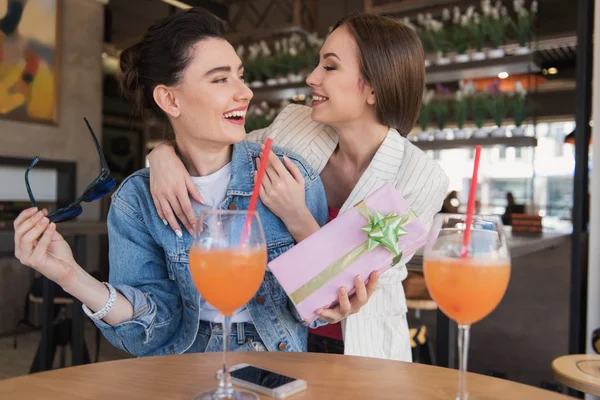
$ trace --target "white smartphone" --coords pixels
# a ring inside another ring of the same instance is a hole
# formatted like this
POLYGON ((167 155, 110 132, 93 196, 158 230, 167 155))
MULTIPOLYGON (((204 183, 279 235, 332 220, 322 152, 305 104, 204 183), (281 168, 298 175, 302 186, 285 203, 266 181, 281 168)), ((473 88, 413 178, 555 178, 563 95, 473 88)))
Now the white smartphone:
MULTIPOLYGON (((277 399, 283 399, 307 389, 307 382, 303 380, 294 378, 248 364, 242 363, 230 367, 231 382, 235 385, 253 391, 258 392, 277 399)), ((222 374, 222 369, 217 372, 217 378, 222 374)))

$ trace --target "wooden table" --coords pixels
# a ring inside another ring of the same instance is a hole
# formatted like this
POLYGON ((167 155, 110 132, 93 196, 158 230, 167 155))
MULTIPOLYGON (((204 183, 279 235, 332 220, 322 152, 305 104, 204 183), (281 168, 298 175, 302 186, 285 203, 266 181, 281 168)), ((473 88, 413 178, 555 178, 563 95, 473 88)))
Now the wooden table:
MULTIPOLYGON (((221 354, 209 353, 132 359, 101 363, 56 370, 0 381, 0 398, 4 400, 15 399, 87 399, 121 399, 136 400, 159 399, 190 400, 197 392, 217 388, 215 374, 221 363, 221 354)), ((439 367, 368 358, 310 353, 232 353, 229 358, 230 365, 244 362, 308 381, 307 390, 290 398, 294 399, 373 399, 448 400, 456 397, 458 371, 439 367)), ((569 399, 569 397, 529 386, 477 374, 469 374, 469 388, 472 399, 497 400, 501 399, 552 400, 569 399)))
POLYGON ((591 395, 600 396, 600 355, 593 355, 579 354, 577 355, 569 355, 560 357, 555 359, 552 364, 552 368, 554 376, 558 381, 572 388, 591 395))

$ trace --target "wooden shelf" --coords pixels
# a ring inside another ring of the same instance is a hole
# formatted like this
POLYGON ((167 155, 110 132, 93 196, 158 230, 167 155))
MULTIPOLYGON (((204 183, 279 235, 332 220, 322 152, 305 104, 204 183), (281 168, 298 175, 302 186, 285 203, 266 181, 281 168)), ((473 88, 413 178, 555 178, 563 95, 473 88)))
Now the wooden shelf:
POLYGON ((495 77, 501 72, 506 72, 511 75, 517 74, 536 73, 541 71, 540 67, 534 62, 534 53, 524 55, 510 55, 496 59, 488 59, 480 61, 471 61, 464 63, 453 63, 441 66, 437 65, 432 65, 426 69, 426 83, 430 84, 435 83, 453 82, 465 79, 473 79, 491 77, 495 77))
POLYGON ((483 147, 488 147, 502 145, 509 147, 533 147, 537 146, 537 140, 535 137, 527 136, 522 136, 520 137, 499 137, 477 138, 446 140, 414 141, 413 143, 422 150, 441 150, 463 148, 473 148, 477 145, 481 145, 483 147))
POLYGON ((428 7, 455 5, 456 3, 467 2, 467 0, 458 1, 456 0, 413 0, 393 1, 378 5, 377 6, 373 0, 364 0, 364 6, 365 12, 379 14, 386 14, 399 13, 416 10, 428 7))
MULTIPOLYGON (((540 68, 535 64, 533 54, 518 56, 512 55, 497 59, 488 59, 480 61, 473 61, 465 63, 452 63, 444 66, 432 65, 426 69, 426 83, 431 84, 458 81, 462 79, 467 79, 497 76, 501 72, 506 72, 510 74, 518 74, 539 72, 540 68)), ((277 100, 290 99, 292 96, 302 94, 310 96, 311 90, 304 81, 301 82, 275 86, 265 86, 261 88, 253 88, 254 94, 254 100, 277 100)))
POLYGON ((297 83, 292 83, 283 85, 271 86, 265 86, 261 88, 251 88, 254 93, 253 101, 278 101, 292 98, 293 96, 300 95, 311 96, 312 90, 304 81, 297 83))

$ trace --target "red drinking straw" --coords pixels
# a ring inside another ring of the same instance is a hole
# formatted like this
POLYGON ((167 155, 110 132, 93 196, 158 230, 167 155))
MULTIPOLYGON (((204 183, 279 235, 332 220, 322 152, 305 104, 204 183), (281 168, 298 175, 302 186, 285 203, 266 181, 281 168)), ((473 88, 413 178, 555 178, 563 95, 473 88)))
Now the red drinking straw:
POLYGON ((461 252, 461 258, 465 258, 468 256, 468 252, 471 235, 471 227, 473 220, 477 191, 478 172, 479 168, 481 150, 481 146, 475 146, 475 152, 473 173, 470 188, 467 210, 466 225, 463 238, 463 242, 461 252))
POLYGON ((271 151, 272 143, 272 139, 267 137, 264 147, 257 175, 257 178, 254 186, 249 205, 247 212, 247 217, 244 226, 244 230, 241 239, 240 246, 242 246, 246 241, 248 235, 252 217, 255 211, 257 204, 259 196, 260 190, 268 161, 269 155, 271 151))

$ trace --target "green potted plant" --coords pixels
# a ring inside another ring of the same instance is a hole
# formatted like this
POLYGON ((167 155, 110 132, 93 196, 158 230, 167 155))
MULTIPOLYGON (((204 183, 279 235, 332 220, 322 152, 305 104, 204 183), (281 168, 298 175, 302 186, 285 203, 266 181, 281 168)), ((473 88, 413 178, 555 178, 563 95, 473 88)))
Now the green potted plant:
POLYGON ((260 46, 257 44, 253 44, 248 47, 248 55, 244 61, 244 65, 246 80, 251 88, 260 88, 264 86, 264 81, 261 66, 260 46))
POLYGON ((418 14, 418 18, 417 21, 418 25, 414 28, 418 35, 421 41, 424 50, 425 56, 425 67, 431 66, 431 61, 426 56, 434 51, 430 37, 427 31, 424 26, 424 18, 423 14, 418 14))
POLYGON ((532 1, 529 11, 525 6, 525 0, 514 0, 513 5, 516 16, 516 21, 510 21, 510 25, 513 33, 518 42, 520 47, 515 52, 515 54, 520 55, 530 54, 531 50, 528 46, 529 41, 533 38, 534 25, 538 9, 538 1, 532 1))
POLYGON ((417 135, 418 140, 428 140, 430 136, 430 133, 428 129, 429 123, 431 119, 432 111, 431 102, 433 98, 434 94, 434 90, 425 90, 423 97, 421 112, 418 121, 419 126, 421 130, 417 135))
POLYGON ((472 136, 478 138, 484 138, 488 136, 488 132, 483 128, 484 122, 486 118, 488 113, 487 102, 487 95, 481 91, 477 91, 470 99, 470 112, 473 118, 474 122, 476 126, 476 130, 473 132, 472 136))
POLYGON ((439 140, 444 140, 447 136, 447 132, 445 128, 450 113, 449 104, 449 100, 450 90, 446 87, 437 82, 436 87, 436 93, 437 97, 432 103, 432 112, 438 128, 438 131, 435 132, 435 138, 439 140))
POLYGON ((278 85, 284 85, 289 83, 288 75, 291 71, 291 67, 289 51, 289 42, 288 38, 282 38, 281 41, 275 41, 275 51, 272 57, 273 65, 275 72, 276 77, 278 85))
POLYGON ((502 137, 506 136, 506 129, 502 125, 508 113, 508 108, 509 110, 506 94, 500 90, 500 79, 495 79, 488 87, 488 91, 489 95, 488 100, 488 110, 497 127, 492 132, 492 136, 497 137, 502 137))
POLYGON ((273 86, 277 84, 275 77, 274 65, 273 64, 272 56, 259 55, 255 60, 256 66, 256 75, 259 80, 264 83, 268 86, 273 86))
POLYGON ((258 45, 259 52, 256 58, 257 66, 257 72, 261 77, 267 86, 275 86, 279 83, 277 82, 278 66, 278 61, 276 56, 274 56, 271 50, 265 41, 263 39, 258 45))
POLYGON ((466 14, 462 15, 458 7, 454 7, 453 24, 451 34, 451 39, 453 48, 456 53, 454 61, 459 63, 469 62, 469 56, 466 52, 470 45, 468 28, 469 18, 466 14))
POLYGON ((470 97, 474 88, 473 83, 467 83, 464 81, 459 81, 459 90, 455 93, 454 112, 455 118, 457 125, 457 130, 455 130, 454 135, 455 139, 465 139, 467 136, 467 131, 464 127, 464 124, 467 118, 469 111, 469 103, 470 97))
MULTIPOLYGON (((467 26, 467 30, 469 35, 470 42, 474 50, 471 54, 471 61, 480 61, 485 59, 486 55, 483 49, 486 39, 486 34, 483 26, 481 20, 479 13, 473 11, 471 16, 469 18, 467 26)), ((469 10, 467 10, 467 15, 469 15, 469 10)), ((472 7, 469 8, 472 10, 472 7)))
POLYGON ((289 42, 289 47, 284 56, 288 67, 288 79, 290 83, 298 83, 303 81, 302 70, 304 66, 304 60, 302 52, 306 49, 306 43, 300 35, 294 33, 291 36, 289 42))
MULTIPOLYGON (((258 87, 256 86, 252 86, 257 82, 255 76, 256 76, 255 69, 255 64, 254 60, 247 59, 243 61, 244 67, 244 78, 250 87, 258 87)), ((262 84, 262 81, 258 83, 262 84)))
POLYGON ((302 69, 304 66, 304 62, 303 58, 295 47, 291 47, 286 55, 286 59, 289 67, 288 78, 291 83, 298 83, 303 81, 303 78, 301 74, 302 69))
POLYGON ((510 20, 506 7, 502 6, 501 2, 497 2, 495 6, 491 6, 490 0, 482 0, 482 10, 484 15, 482 21, 485 33, 491 47, 487 54, 488 58, 499 58, 504 57, 505 53, 504 49, 501 49, 500 47, 505 38, 506 30, 506 26, 510 20))
POLYGON ((512 131, 512 136, 524 136, 525 130, 522 126, 523 122, 528 116, 531 110, 531 106, 527 98, 527 91, 523 87, 521 83, 517 82, 515 85, 515 89, 509 100, 509 104, 511 113, 515 127, 512 131))
POLYGON ((421 34, 422 40, 428 48, 435 52, 437 57, 436 64, 441 65, 448 65, 451 61, 446 54, 450 47, 450 42, 448 39, 448 34, 444 29, 444 24, 440 21, 433 19, 431 14, 423 15, 419 14, 418 18, 423 28, 421 34))

